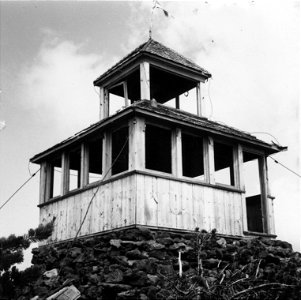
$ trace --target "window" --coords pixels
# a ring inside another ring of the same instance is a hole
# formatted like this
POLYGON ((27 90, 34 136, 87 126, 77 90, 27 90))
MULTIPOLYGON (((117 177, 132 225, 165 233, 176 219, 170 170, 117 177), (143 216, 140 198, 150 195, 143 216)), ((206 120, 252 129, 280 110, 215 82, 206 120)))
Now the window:
POLYGON ((182 133, 182 162, 183 176, 204 180, 204 171, 203 142, 203 138, 198 136, 189 135, 189 134, 182 133))
MULTIPOLYGON (((51 169, 50 194, 50 198, 58 196, 62 195, 61 194, 61 184, 62 172, 61 161, 61 157, 58 157, 51 162, 51 169)), ((45 199, 48 200, 50 199, 45 199)))
POLYGON ((145 165, 146 169, 149 169, 169 173, 171 173, 171 131, 167 129, 162 128, 147 124, 145 132, 145 165))
POLYGON ((81 149, 79 148, 76 149, 69 152, 69 188, 66 190, 70 191, 76 189, 80 187, 80 182, 81 162, 81 149))
POLYGON ((88 155, 89 155, 88 182, 89 183, 95 182, 101 180, 102 176, 102 152, 103 154, 102 145, 103 141, 102 138, 98 138, 93 140, 88 143, 88 150, 89 148, 88 155))
POLYGON ((128 131, 128 127, 124 127, 117 130, 112 133, 112 175, 120 173, 124 171, 128 170, 129 160, 129 154, 128 131))
POLYGON ((259 232, 263 232, 263 219, 262 200, 260 179, 260 175, 259 162, 260 156, 249 152, 243 151, 243 164, 245 185, 246 197, 247 222, 249 231, 259 232))
POLYGON ((233 157, 233 147, 229 145, 223 144, 218 142, 214 142, 214 153, 215 175, 215 182, 221 184, 229 185, 234 186, 234 178, 233 157))

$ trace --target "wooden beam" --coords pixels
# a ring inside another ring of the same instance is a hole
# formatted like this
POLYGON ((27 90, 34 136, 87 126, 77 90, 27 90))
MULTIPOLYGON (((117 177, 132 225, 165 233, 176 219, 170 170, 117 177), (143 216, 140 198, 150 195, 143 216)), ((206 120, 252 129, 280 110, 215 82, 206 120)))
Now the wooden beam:
POLYGON ((175 103, 176 109, 180 109, 180 96, 178 96, 180 95, 176 96, 175 101, 175 103))
POLYGON ((272 196, 270 188, 269 180, 269 176, 267 159, 268 158, 264 157, 265 162, 266 176, 267 195, 267 204, 268 222, 269 232, 270 234, 274 234, 276 233, 275 228, 274 211, 273 202, 275 198, 272 196))
POLYGON ((201 86, 200 82, 198 82, 196 88, 196 93, 197 109, 197 115, 201 117, 203 116, 202 106, 201 91, 201 86))
POLYGON ((204 174, 204 178, 206 183, 209 183, 210 181, 210 174, 209 157, 209 138, 207 137, 203 137, 203 156, 204 174))
POLYGON ((88 184, 89 182, 89 148, 87 144, 86 143, 82 143, 81 146, 81 158, 80 177, 80 188, 82 188, 88 184))
POLYGON ((241 188, 240 182, 242 175, 241 177, 240 170, 240 166, 238 144, 237 146, 233 145, 233 168, 234 186, 238 188, 241 188))
POLYGON ((182 134, 181 129, 177 128, 176 129, 172 131, 172 145, 171 143, 172 149, 172 173, 174 176, 181 177, 183 176, 182 167, 182 134))
POLYGON ((215 184, 215 175, 214 177, 215 171, 214 154, 214 142, 212 138, 213 137, 208 137, 208 162, 206 162, 210 165, 206 168, 209 168, 209 174, 207 174, 207 176, 209 175, 209 183, 211 184, 215 184))
POLYGON ((62 172, 61 183, 62 181, 61 188, 61 195, 65 195, 69 190, 70 184, 70 164, 69 157, 68 153, 64 152, 62 155, 62 172))
POLYGON ((145 168, 145 120, 142 118, 136 117, 138 118, 131 119, 129 122, 129 170, 144 170, 145 168))
POLYGON ((105 180, 111 177, 112 156, 112 149, 111 134, 110 132, 106 132, 104 133, 103 144, 103 156, 102 160, 103 170, 103 176, 106 176, 105 180))
POLYGON ((109 91, 106 89, 104 89, 104 118, 110 117, 109 116, 110 106, 109 91))
POLYGON ((244 170, 243 153, 243 149, 241 145, 239 144, 238 143, 237 152, 237 158, 238 176, 237 181, 238 179, 238 185, 237 185, 240 189, 241 190, 245 191, 244 192, 243 196, 241 198, 241 202, 242 212, 241 210, 242 218, 242 227, 243 231, 248 231, 247 214, 246 202, 245 185, 245 179, 244 181, 245 175, 244 170))
POLYGON ((268 198, 267 189, 267 177, 266 162, 266 158, 262 156, 258 158, 259 168, 259 174, 261 190, 261 200, 262 214, 263 232, 266 233, 270 233, 269 214, 267 202, 268 198))
POLYGON ((51 193, 53 181, 52 176, 51 166, 48 162, 44 162, 41 164, 40 175, 40 181, 39 200, 39 204, 41 204, 48 201, 52 196, 51 193))
POLYGON ((244 170, 243 161, 243 149, 241 145, 239 144, 238 143, 237 152, 237 160, 238 176, 237 181, 239 189, 244 190, 245 190, 244 170))
POLYGON ((99 119, 101 120, 105 118, 104 110, 105 104, 104 89, 103 87, 99 87, 99 98, 100 102, 99 111, 99 119))
POLYGON ((144 61, 140 63, 140 94, 141 100, 150 100, 150 67, 149 63, 144 61))
POLYGON ((125 103, 125 107, 129 106, 128 91, 127 87, 127 83, 125 80, 123 83, 124 97, 125 103))

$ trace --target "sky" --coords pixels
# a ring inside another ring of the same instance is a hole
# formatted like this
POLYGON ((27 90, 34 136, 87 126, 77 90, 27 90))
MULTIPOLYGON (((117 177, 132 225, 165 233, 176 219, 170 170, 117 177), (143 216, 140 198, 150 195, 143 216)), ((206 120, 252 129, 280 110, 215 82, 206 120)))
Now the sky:
MULTIPOLYGON (((0 130, 0 207, 14 191, 30 177, 40 166, 28 163, 31 157, 79 131, 98 120, 98 95, 93 86, 93 81, 113 64, 148 39, 152 1, 123 2, 111 1, 66 1, 0 1, 1 32, 0 39, 0 89, 0 125, 5 123, 5 127, 0 130)), ((208 118, 255 134, 259 138, 269 142, 278 140, 281 145, 288 146, 288 151, 274 155, 275 159, 300 174, 300 5, 299 1, 268 1, 264 0, 214 1, 193 1, 159 2, 172 15, 167 18, 159 8, 154 11, 152 32, 153 38, 191 59, 214 75, 211 80, 201 86, 208 118)), ((274 205, 277 238, 291 242, 295 250, 300 251, 301 228, 300 223, 300 178, 269 159, 268 164, 271 190, 275 197, 274 205)), ((23 187, 9 203, 0 210, 0 236, 7 236, 12 233, 22 234, 39 224, 38 196, 39 180, 38 174, 23 187)))

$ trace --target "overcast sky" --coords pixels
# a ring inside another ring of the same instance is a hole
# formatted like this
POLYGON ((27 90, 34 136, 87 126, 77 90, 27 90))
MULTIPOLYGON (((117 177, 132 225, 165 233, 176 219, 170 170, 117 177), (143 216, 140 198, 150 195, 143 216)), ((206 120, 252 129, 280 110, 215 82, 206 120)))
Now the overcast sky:
MULTIPOLYGON (((152 2, 115 2, 111 1, 85 2, 11 2, 1 1, 1 83, 0 122, 5 121, 6 127, 0 131, 0 205, 39 167, 28 163, 29 158, 66 138, 98 120, 98 97, 91 83, 109 67, 139 45, 147 40, 151 7, 152 2)), ((288 146, 288 150, 273 157, 300 174, 300 93, 299 89, 300 77, 300 12, 299 1, 208 1, 161 2, 162 6, 173 16, 168 18, 158 9, 154 12, 153 38, 185 55, 212 73, 213 79, 202 87, 207 113, 213 119, 249 132, 269 132, 283 145, 288 146), (212 103, 212 112, 209 100, 209 93, 212 103)), ((289 172, 269 159, 270 181, 272 192, 275 197, 275 212, 276 232, 279 238, 291 242, 296 250, 300 250, 300 182, 297 176, 289 172)), ((38 176, 35 176, 0 212, 0 237, 12 233, 21 234, 38 225, 38 176)), ((274 138, 264 134, 255 135, 269 143, 274 138)))

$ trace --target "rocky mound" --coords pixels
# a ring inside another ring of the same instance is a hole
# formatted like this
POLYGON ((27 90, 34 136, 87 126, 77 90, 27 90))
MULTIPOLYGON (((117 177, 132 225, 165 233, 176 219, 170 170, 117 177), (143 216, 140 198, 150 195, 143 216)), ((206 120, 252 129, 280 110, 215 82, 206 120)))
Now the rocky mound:
POLYGON ((14 294, 15 299, 30 299, 35 296, 40 296, 34 299, 44 299, 70 284, 74 285, 79 291, 81 299, 208 299, 301 299, 301 254, 293 251, 290 244, 282 241, 259 238, 238 240, 230 238, 226 239, 218 236, 213 232, 178 233, 140 228, 135 228, 111 233, 87 239, 79 239, 75 241, 40 247, 33 250, 32 268, 18 274, 15 279, 14 294))

